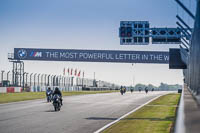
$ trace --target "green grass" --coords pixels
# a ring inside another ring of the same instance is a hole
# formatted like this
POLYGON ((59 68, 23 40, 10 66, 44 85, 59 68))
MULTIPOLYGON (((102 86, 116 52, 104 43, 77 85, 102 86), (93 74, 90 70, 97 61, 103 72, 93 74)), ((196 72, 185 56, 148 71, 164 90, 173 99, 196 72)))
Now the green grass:
MULTIPOLYGON (((44 92, 24 92, 20 93, 0 93, 0 103, 4 103, 15 102, 28 100, 41 99, 46 98, 46 93, 44 92)), ((115 91, 72 91, 68 92, 62 92, 63 96, 81 95, 86 94, 91 94, 102 93, 106 93, 117 92, 115 91)))
POLYGON ((121 120, 119 122, 104 130, 103 133, 169 133, 172 131, 176 115, 176 107, 178 103, 180 98, 180 94, 168 94, 157 99, 145 106, 121 120))

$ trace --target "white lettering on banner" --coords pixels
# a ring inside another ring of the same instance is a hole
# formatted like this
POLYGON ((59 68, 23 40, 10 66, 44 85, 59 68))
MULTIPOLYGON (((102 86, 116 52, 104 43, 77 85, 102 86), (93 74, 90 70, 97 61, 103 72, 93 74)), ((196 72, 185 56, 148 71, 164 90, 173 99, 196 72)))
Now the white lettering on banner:
POLYGON ((108 59, 112 59, 113 60, 114 59, 112 54, 108 54, 108 59))
POLYGON ((74 59, 72 58, 76 59, 77 57, 77 53, 67 52, 63 53, 60 53, 60 58, 63 58, 74 59))
POLYGON ((14 51, 14 59, 27 60, 36 60, 55 61, 75 61, 102 62, 112 62, 131 63, 160 63, 165 64, 169 63, 169 52, 165 51, 133 51, 113 50, 84 50, 78 49, 80 50, 70 49, 41 49, 15 48, 14 51), (23 49, 27 51, 27 55, 29 55, 25 58, 20 58, 18 55, 19 51, 23 49))
POLYGON ((148 60, 149 58, 149 56, 147 55, 142 55, 142 60, 148 60))
POLYGON ((140 60, 140 54, 133 54, 132 58, 132 60, 134 56, 134 60, 140 60))
POLYGON ((160 57, 158 58, 161 62, 163 60, 163 56, 161 55, 157 55, 160 57))
POLYGON ((149 55, 142 55, 142 60, 146 60, 149 61, 147 60, 161 61, 168 61, 169 60, 169 56, 160 54, 159 55, 157 54, 153 55, 155 54, 151 54, 149 55))
POLYGON ((58 58, 59 53, 57 52, 44 52, 46 53, 46 57, 49 58, 58 58))
MULTIPOLYGON (((87 60, 103 60, 101 61, 110 60, 120 60, 124 62, 125 61, 145 61, 169 61, 169 56, 165 54, 157 53, 153 54, 155 53, 146 54, 144 53, 139 54, 121 53, 103 53, 95 52, 97 53, 86 52, 56 52, 45 52, 47 58, 58 58, 63 59, 61 58, 70 59, 87 60)), ((39 54, 38 56, 40 56, 39 54)))
POLYGON ((155 55, 151 54, 149 55, 150 57, 151 58, 147 60, 151 60, 164 61, 168 61, 169 60, 169 56, 160 54, 159 55, 155 55))
POLYGON ((102 53, 79 53, 79 58, 88 59, 96 59, 94 60, 98 59, 102 59, 113 60, 114 59, 112 54, 102 53))
POLYGON ((58 58, 58 52, 55 52, 55 58, 58 58))
POLYGON ((98 58, 101 59, 102 59, 102 54, 100 53, 98 53, 98 58))
POLYGON ((140 60, 140 54, 116 54, 115 57, 115 59, 120 60, 140 60))
POLYGON ((169 61, 169 56, 164 56, 164 60, 167 61, 169 61))

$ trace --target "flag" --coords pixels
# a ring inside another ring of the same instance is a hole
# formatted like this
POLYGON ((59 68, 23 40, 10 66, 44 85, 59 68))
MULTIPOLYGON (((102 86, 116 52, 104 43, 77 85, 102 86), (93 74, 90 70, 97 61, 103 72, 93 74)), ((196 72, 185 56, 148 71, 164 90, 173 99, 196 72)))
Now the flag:
POLYGON ((80 77, 81 69, 78 74, 78 77, 80 77))
POLYGON ((75 69, 75 72, 74 74, 76 77, 77 73, 77 69, 75 69))
POLYGON ((71 76, 73 73, 73 68, 71 68, 71 76))
POLYGON ((63 70, 63 75, 65 75, 65 67, 63 70))

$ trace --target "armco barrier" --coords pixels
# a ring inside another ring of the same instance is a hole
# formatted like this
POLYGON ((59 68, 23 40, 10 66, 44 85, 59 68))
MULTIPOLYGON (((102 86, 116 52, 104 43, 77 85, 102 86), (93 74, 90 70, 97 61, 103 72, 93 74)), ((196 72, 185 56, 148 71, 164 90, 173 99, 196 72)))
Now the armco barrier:
POLYGON ((22 87, 15 87, 14 90, 14 92, 22 92, 22 87))
POLYGON ((0 87, 0 93, 7 93, 7 87, 0 87))
MULTIPOLYGON (((40 86, 42 87, 38 86, 31 86, 30 89, 31 92, 42 92, 47 91, 45 90, 49 87, 51 87, 52 90, 56 89, 54 88, 56 87, 60 88, 61 91, 82 91, 82 87, 80 86, 65 86, 61 87, 57 86, 40 86)), ((22 87, 0 87, 0 93, 11 93, 18 92, 22 92, 22 87)))
POLYGON ((7 93, 14 93, 15 91, 15 87, 7 87, 7 93))
POLYGON ((0 87, 0 93, 11 93, 18 92, 22 92, 22 88, 20 87, 0 87))

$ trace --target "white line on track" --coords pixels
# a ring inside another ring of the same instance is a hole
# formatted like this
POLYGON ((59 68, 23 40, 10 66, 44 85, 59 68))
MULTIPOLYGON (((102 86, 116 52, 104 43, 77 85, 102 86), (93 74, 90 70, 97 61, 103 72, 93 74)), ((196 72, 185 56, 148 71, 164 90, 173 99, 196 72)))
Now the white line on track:
MULTIPOLYGON (((95 133, 100 133, 101 132, 112 125, 124 118, 134 112, 146 105, 156 99, 164 95, 160 95, 161 96, 158 96, 152 99, 145 103, 134 109, 126 114, 122 116, 116 120, 108 124, 94 132, 95 133)), ((165 95, 167 94, 163 94, 165 95)))

